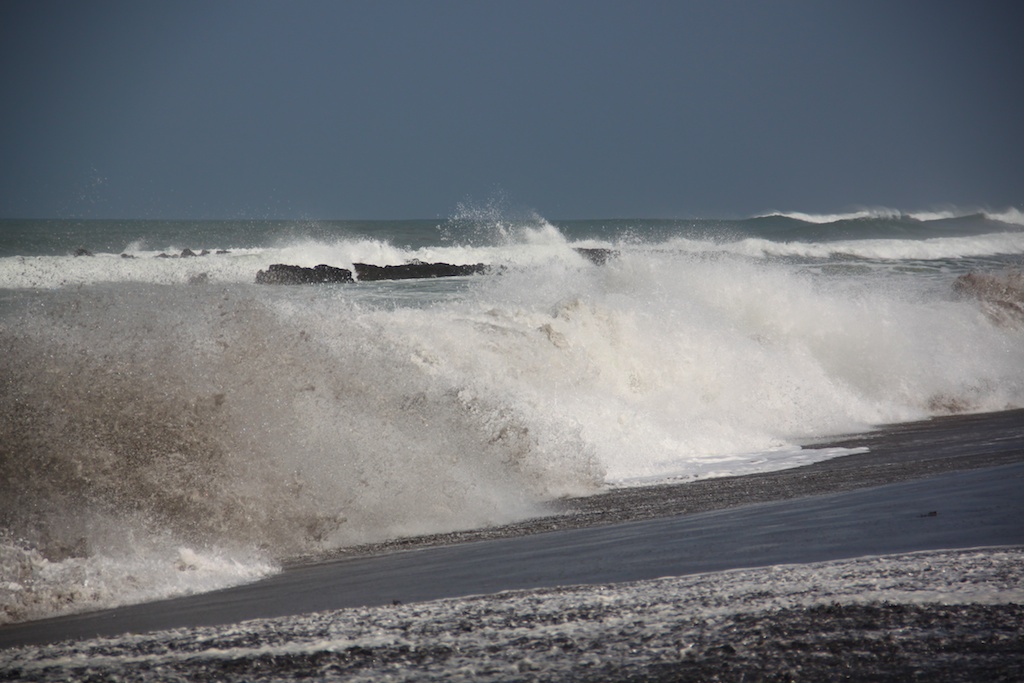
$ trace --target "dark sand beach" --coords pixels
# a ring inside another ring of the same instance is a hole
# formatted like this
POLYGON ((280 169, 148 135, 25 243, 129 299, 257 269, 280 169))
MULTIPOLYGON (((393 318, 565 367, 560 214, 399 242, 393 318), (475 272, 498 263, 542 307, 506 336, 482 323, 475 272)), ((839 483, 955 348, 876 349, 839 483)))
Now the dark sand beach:
POLYGON ((868 449, 805 467, 766 474, 616 490, 595 496, 558 502, 551 516, 505 527, 409 539, 296 562, 277 575, 247 586, 156 603, 6 626, 0 629, 0 680, 123 677, 127 679, 238 680, 304 677, 371 680, 386 673, 400 680, 450 679, 539 680, 815 680, 838 677, 852 680, 1020 680, 1024 673, 1024 642, 1020 582, 1024 521, 1024 410, 903 424, 813 447, 868 449), (101 636, 114 639, 44 645, 101 636))

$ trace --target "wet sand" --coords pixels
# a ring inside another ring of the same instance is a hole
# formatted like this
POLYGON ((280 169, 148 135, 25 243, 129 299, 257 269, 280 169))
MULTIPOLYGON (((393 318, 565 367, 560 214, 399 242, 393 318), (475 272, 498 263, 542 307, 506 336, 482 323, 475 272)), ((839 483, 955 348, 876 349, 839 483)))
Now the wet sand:
POLYGON ((949 418, 896 426, 818 446, 856 448, 869 447, 869 451, 782 472, 612 491, 591 497, 557 502, 548 517, 509 526, 410 539, 354 549, 333 557, 292 564, 281 574, 247 586, 155 603, 0 627, 0 647, 172 628, 204 626, 350 607, 404 603, 509 590, 641 580, 737 568, 820 561, 916 550, 1024 544, 1024 410, 949 418))

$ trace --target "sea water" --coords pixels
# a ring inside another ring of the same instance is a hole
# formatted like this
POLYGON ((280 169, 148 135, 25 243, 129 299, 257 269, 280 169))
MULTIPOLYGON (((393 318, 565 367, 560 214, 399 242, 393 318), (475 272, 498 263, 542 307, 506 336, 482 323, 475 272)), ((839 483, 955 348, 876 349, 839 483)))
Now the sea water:
POLYGON ((389 538, 509 522, 542 513, 546 501, 621 486, 783 469, 842 454, 807 445, 829 436, 951 412, 984 412, 1024 406, 1024 324, 1014 307, 957 294, 952 283, 966 273, 1004 274, 1024 267, 1024 214, 1016 210, 979 214, 871 211, 842 215, 774 214, 739 220, 556 220, 469 208, 450 219, 419 221, 1 221, 0 244, 0 623, 211 589, 267 575, 286 558, 389 538), (459 278, 300 286, 256 285, 255 274, 275 263, 309 266, 396 265, 413 261, 488 265, 487 274, 459 278), (607 249, 606 263, 593 263, 579 249, 607 249))

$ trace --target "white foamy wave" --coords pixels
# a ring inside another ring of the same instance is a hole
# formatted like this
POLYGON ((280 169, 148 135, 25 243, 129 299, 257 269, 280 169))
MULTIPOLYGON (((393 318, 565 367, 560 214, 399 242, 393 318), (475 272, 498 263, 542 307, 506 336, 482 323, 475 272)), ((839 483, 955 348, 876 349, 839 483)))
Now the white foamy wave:
POLYGON ((369 263, 382 266, 402 264, 414 257, 411 251, 402 249, 382 240, 366 239, 351 239, 329 242, 314 240, 302 240, 266 250, 262 255, 264 260, 308 267, 324 264, 351 269, 354 263, 369 263))
POLYGON ((334 242, 306 240, 268 250, 261 254, 261 261, 286 263, 308 267, 323 264, 352 269, 357 262, 382 266, 397 265, 413 262, 433 263, 438 262, 460 265, 472 264, 525 266, 557 260, 579 263, 580 257, 573 252, 569 242, 556 226, 545 223, 537 226, 513 226, 503 230, 500 239, 485 240, 480 243, 456 243, 426 246, 413 249, 395 247, 386 241, 370 240, 349 240, 334 242))
POLYGON ((1016 208, 1012 207, 1001 212, 985 212, 985 216, 991 220, 1017 225, 1024 226, 1024 212, 1016 208))
POLYGON ((751 453, 735 453, 697 459, 691 457, 674 460, 670 458, 649 464, 645 476, 627 476, 617 479, 609 478, 608 483, 617 488, 635 487, 662 483, 675 480, 703 479, 754 474, 796 468, 835 458, 866 452, 868 448, 803 448, 796 446, 788 446, 767 449, 751 453))
POLYGON ((800 212, 769 212, 760 217, 780 216, 817 224, 824 224, 847 220, 854 220, 878 218, 889 219, 898 218, 903 214, 899 210, 885 208, 873 208, 841 213, 819 214, 800 212))
POLYGON ((907 214, 909 217, 922 222, 927 222, 931 221, 944 220, 970 215, 969 212, 959 212, 951 210, 940 210, 936 211, 915 211, 907 214))
POLYGON ((397 247, 384 240, 358 239, 327 241, 304 239, 272 247, 243 249, 192 257, 165 257, 167 252, 146 251, 136 248, 125 252, 127 256, 103 253, 92 256, 16 256, 0 258, 0 289, 47 289, 107 283, 141 283, 171 285, 195 282, 230 283, 252 283, 258 271, 276 263, 310 267, 323 264, 352 270, 357 262, 381 266, 398 265, 416 261, 432 263, 503 265, 525 265, 557 260, 580 261, 563 235, 553 226, 548 224, 540 227, 520 227, 510 233, 507 242, 478 245, 437 245, 411 249, 397 247))
POLYGON ((888 208, 874 208, 845 212, 819 214, 804 212, 770 212, 755 217, 769 217, 773 216, 790 218, 814 224, 828 224, 842 221, 878 219, 882 220, 891 219, 909 218, 922 222, 938 221, 977 215, 983 216, 987 219, 1015 225, 1024 225, 1024 212, 1017 208, 1011 207, 1001 211, 980 211, 976 209, 955 209, 920 210, 905 212, 888 208))
POLYGON ((677 238, 667 241, 661 248, 692 254, 707 253, 727 253, 754 258, 778 256, 824 259, 838 256, 887 261, 896 260, 932 260, 1024 253, 1024 232, 1012 232, 960 237, 943 237, 915 240, 883 239, 841 240, 826 242, 778 242, 761 238, 749 238, 731 242, 717 242, 677 238))
POLYGON ((37 550, 19 543, 6 536, 0 536, 0 624, 152 601, 214 590, 253 581, 278 571, 275 565, 265 560, 213 550, 199 550, 171 545, 159 547, 150 542, 144 542, 117 553, 70 557, 58 560, 47 559, 37 550))
POLYGON ((393 537, 502 523, 536 514, 541 500, 596 490, 602 475, 585 443, 555 419, 535 436, 518 408, 499 395, 466 396, 461 386, 439 381, 423 368, 427 360, 418 349, 418 335, 456 331, 462 318, 440 308, 421 324, 412 313, 364 310, 347 298, 352 288, 305 290, 311 296, 277 298, 257 288, 125 287, 91 291, 57 290, 39 298, 43 305, 9 316, 0 327, 0 374, 13 390, 0 394, 0 442, 17 457, 0 459, 0 516, 47 557, 105 555, 121 528, 134 528, 142 538, 165 533, 192 547, 260 547, 276 558, 393 537), (60 406, 60 420, 53 421, 53 405, 60 406))
POLYGON ((943 397, 954 397, 975 409, 1001 409, 1024 401, 1024 350, 1008 340, 1018 333, 979 324, 981 312, 967 303, 925 299, 916 291, 898 293, 882 282, 873 287, 856 280, 811 281, 781 267, 665 256, 636 258, 626 255, 603 269, 548 268, 543 279, 530 270, 478 282, 479 308, 451 317, 436 310, 398 312, 392 322, 401 330, 417 332, 404 338, 424 370, 456 388, 467 405, 482 397, 495 398, 515 411, 538 454, 584 447, 592 449, 609 482, 666 477, 697 478, 792 467, 835 454, 806 452, 795 447, 801 439, 853 430, 869 425, 925 417, 943 397), (984 354, 963 355, 962 348, 989 349, 984 354))
POLYGON ((15 257, 0 258, 0 289, 48 289, 107 283, 144 283, 170 285, 201 281, 224 282, 252 282, 258 269, 267 265, 258 251, 250 250, 226 255, 185 258, 161 258, 144 254, 131 258, 123 258, 118 255, 102 254, 86 257, 55 256, 15 257))

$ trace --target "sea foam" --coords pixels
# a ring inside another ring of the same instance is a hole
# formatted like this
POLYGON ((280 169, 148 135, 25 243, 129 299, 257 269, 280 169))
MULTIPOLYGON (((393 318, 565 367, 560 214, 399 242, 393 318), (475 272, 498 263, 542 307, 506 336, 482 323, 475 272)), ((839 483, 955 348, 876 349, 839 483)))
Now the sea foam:
POLYGON ((822 243, 735 239, 570 239, 549 223, 535 221, 464 240, 402 248, 380 238, 304 238, 195 258, 159 259, 140 251, 132 260, 115 254, 0 258, 0 284, 6 293, 0 323, 0 517, 11 536, 20 578, 4 573, 14 614, 24 614, 24 586, 76 586, 68 610, 92 606, 86 586, 98 573, 70 571, 48 584, 47 570, 122 558, 140 586, 173 585, 183 547, 201 557, 228 558, 226 581, 292 556, 407 535, 499 524, 543 513, 547 501, 613 486, 782 469, 842 454, 800 447, 826 436, 952 411, 987 411, 1024 406, 1024 329, 993 323, 974 301, 957 298, 942 268, 926 279, 897 268, 874 270, 888 259, 949 258, 1024 250, 1021 233, 822 243), (276 288, 252 284, 256 271, 278 261, 303 265, 412 261, 493 264, 491 274, 443 282, 365 283, 325 287, 276 288), (572 249, 580 246, 608 248, 615 256, 597 267, 572 249))

